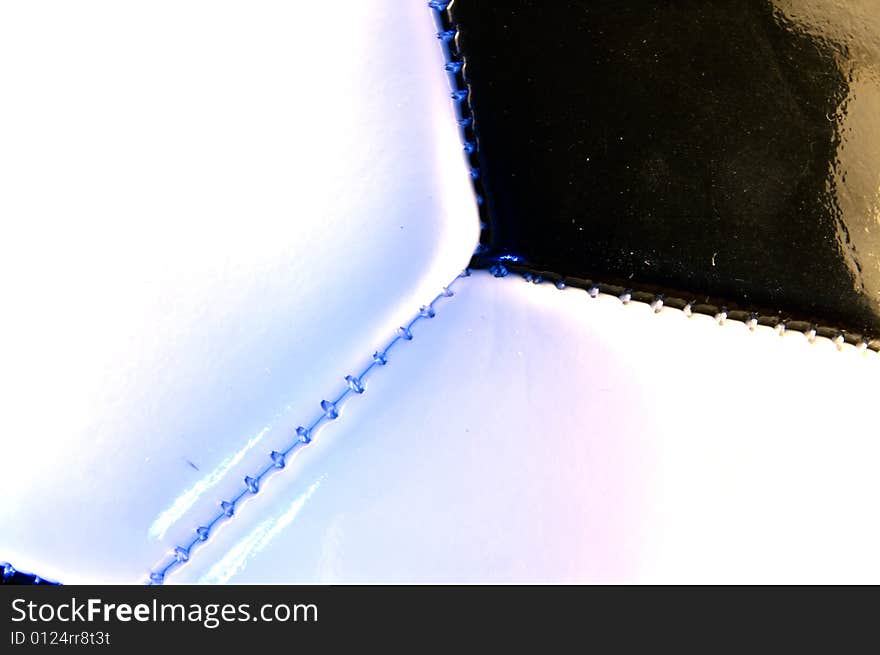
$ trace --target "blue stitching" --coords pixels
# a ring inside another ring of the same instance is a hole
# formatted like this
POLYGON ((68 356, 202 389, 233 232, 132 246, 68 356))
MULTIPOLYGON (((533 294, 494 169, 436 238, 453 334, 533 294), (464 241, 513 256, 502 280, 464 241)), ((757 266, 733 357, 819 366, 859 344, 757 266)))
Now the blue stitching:
POLYGON ((18 570, 10 563, 5 562, 0 562, 0 584, 29 584, 38 585, 43 584, 47 585, 60 586, 61 583, 49 580, 38 575, 18 570))
POLYGON ((288 455, 309 445, 312 441, 314 431, 322 424, 339 418, 339 405, 350 395, 362 395, 366 390, 365 379, 377 367, 386 366, 390 352, 400 342, 413 340, 412 328, 421 320, 434 318, 435 306, 440 300, 454 296, 452 288, 458 279, 470 276, 470 269, 466 269, 457 276, 427 305, 421 307, 416 315, 404 326, 398 328, 396 336, 388 342, 384 349, 373 354, 371 363, 357 375, 349 375, 344 378, 346 386, 333 401, 322 400, 320 404, 322 412, 306 427, 300 426, 295 429, 296 438, 284 452, 273 451, 268 455, 270 460, 258 474, 244 477, 244 488, 233 499, 220 502, 220 511, 208 522, 195 528, 195 536, 187 544, 174 547, 168 557, 149 573, 148 584, 163 584, 168 573, 191 558, 194 547, 208 540, 215 525, 234 516, 238 503, 246 497, 257 495, 265 478, 286 467, 288 455))
POLYGON ((489 222, 484 190, 480 174, 479 147, 474 116, 470 99, 470 93, 466 78, 466 63, 458 45, 458 28, 452 21, 448 9, 453 0, 432 0, 427 3, 433 14, 438 31, 436 35, 440 43, 445 60, 444 69, 448 74, 451 88, 451 96, 455 106, 457 123, 460 129, 460 135, 469 168, 469 173, 479 213, 481 232, 479 242, 474 251, 475 256, 484 254, 487 250, 489 222))
POLYGON ((431 0, 427 3, 433 14, 438 31, 436 35, 440 43, 445 60, 444 69, 449 75, 451 95, 456 111, 456 119, 460 129, 460 136, 468 165, 480 221, 480 237, 470 264, 471 268, 485 268, 496 262, 504 261, 525 262, 522 258, 514 254, 487 256, 491 242, 491 219, 480 169, 480 156, 476 122, 471 101, 470 87, 467 80, 467 64, 458 42, 460 32, 453 20, 449 9, 454 0, 431 0))

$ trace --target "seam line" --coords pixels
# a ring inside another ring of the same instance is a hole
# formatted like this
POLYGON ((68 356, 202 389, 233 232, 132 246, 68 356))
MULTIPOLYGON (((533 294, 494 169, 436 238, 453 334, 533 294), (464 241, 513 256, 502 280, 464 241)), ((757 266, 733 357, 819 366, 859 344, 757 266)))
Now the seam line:
POLYGON ((467 78, 467 63, 459 44, 460 33, 457 24, 453 21, 450 9, 455 0, 430 0, 427 4, 432 11, 437 29, 436 37, 440 42, 445 61, 444 68, 448 75, 451 91, 450 96, 453 101, 458 125, 480 220, 480 238, 473 254, 476 259, 489 250, 491 222, 486 201, 485 188, 481 177, 479 142, 471 99, 471 90, 467 78))
POLYGON ((295 428, 293 438, 285 450, 269 452, 265 466, 253 475, 246 475, 243 479, 243 487, 240 492, 229 500, 219 502, 219 509, 210 519, 194 528, 191 540, 175 547, 148 574, 147 585, 162 585, 168 574, 190 560, 198 546, 208 541, 218 524, 226 523, 234 517, 240 503, 246 498, 256 495, 267 478, 284 469, 290 457, 305 449, 312 441, 318 428, 339 418, 341 406, 350 397, 363 394, 367 389, 366 382, 376 369, 387 365, 389 353, 400 343, 413 340, 413 328, 419 321, 434 318, 436 304, 444 299, 454 296, 453 286, 460 279, 471 275, 470 269, 465 269, 450 282, 429 304, 425 305, 404 325, 398 328, 395 335, 382 349, 375 352, 370 363, 357 375, 344 376, 345 386, 338 394, 329 397, 334 400, 320 400, 321 412, 310 421, 295 428))
POLYGON ((666 307, 680 310, 688 317, 694 314, 711 315, 720 326, 729 320, 743 323, 753 332, 759 325, 773 328, 781 335, 788 331, 803 333, 811 344, 818 338, 825 338, 833 342, 840 352, 846 343, 863 352, 868 350, 880 353, 880 339, 872 339, 866 336, 837 328, 819 325, 806 321, 786 319, 778 315, 762 315, 755 311, 730 309, 726 306, 673 297, 638 290, 619 285, 604 283, 582 278, 563 276, 554 272, 538 270, 514 263, 506 264, 496 262, 485 268, 496 278, 506 277, 513 272, 532 284, 553 283, 559 290, 569 286, 585 290, 591 298, 596 298, 599 294, 616 296, 624 305, 634 301, 649 304, 656 314, 666 307))

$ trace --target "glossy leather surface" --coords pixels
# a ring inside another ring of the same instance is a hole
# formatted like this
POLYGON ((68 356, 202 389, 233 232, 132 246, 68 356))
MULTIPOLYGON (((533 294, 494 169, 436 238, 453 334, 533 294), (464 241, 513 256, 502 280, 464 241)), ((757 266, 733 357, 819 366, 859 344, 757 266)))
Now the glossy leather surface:
POLYGON ((880 448, 873 425, 880 355, 820 339, 811 344, 803 334, 725 322, 664 307, 658 314, 642 302, 625 305, 611 295, 592 298, 581 289, 529 284, 514 274, 501 280, 479 271, 456 284, 456 292, 395 356, 385 372, 370 380, 365 396, 345 406, 343 417, 296 460, 296 468, 270 480, 244 511, 169 579, 175 583, 468 583, 663 582, 667 583, 880 582, 880 526, 874 518, 880 482, 875 470, 880 448))
POLYGON ((269 451, 295 439, 295 427, 314 418, 325 395, 337 393, 350 373, 466 265, 477 239, 477 220, 431 14, 422 3, 360 3, 303 7, 282 1, 260 3, 160 0, 147 5, 91 0, 79 3, 0 3, 0 224, 0 281, 4 306, 0 332, 0 461, 0 560, 60 582, 137 582, 243 487, 243 479, 265 465, 269 451))
MULTIPOLYGON (((476 218, 430 17, 422 2, 295 7, 282 2, 249 7, 178 1, 151 4, 148 11, 117 3, 55 3, 65 19, 47 23, 43 5, 4 5, 0 46, 18 65, 0 69, 16 103, 0 104, 5 150, 0 149, 6 233, 3 280, 23 282, 3 291, 12 317, 3 323, 3 454, 10 466, 0 481, 0 554, 22 568, 66 582, 137 582, 242 484, 342 382, 465 262, 475 246, 476 218), (230 105, 229 87, 258 95, 259 120, 240 122, 255 106, 230 105), (170 171, 156 194, 130 194, 155 169, 170 171), (321 132, 303 89, 325 102, 319 119, 347 128, 321 132), (296 62, 298 87, 283 85, 296 62), (348 58, 351 49, 370 51, 370 58, 348 58), (117 148, 117 135, 142 136, 117 148), (118 85, 106 87, 107 65, 118 85)), ((632 303, 481 274, 468 278, 416 332, 327 428, 169 576, 168 582, 757 581, 878 581, 877 442, 872 426, 878 357, 827 341, 730 322, 632 303)))
POLYGON ((876 335, 880 326, 880 12, 872 0, 829 2, 814 0, 687 0, 664 2, 649 0, 559 2, 456 0, 450 9, 466 64, 490 228, 483 235, 490 250, 478 263, 513 254, 531 267, 678 294, 689 299, 709 296, 731 305, 876 335))

